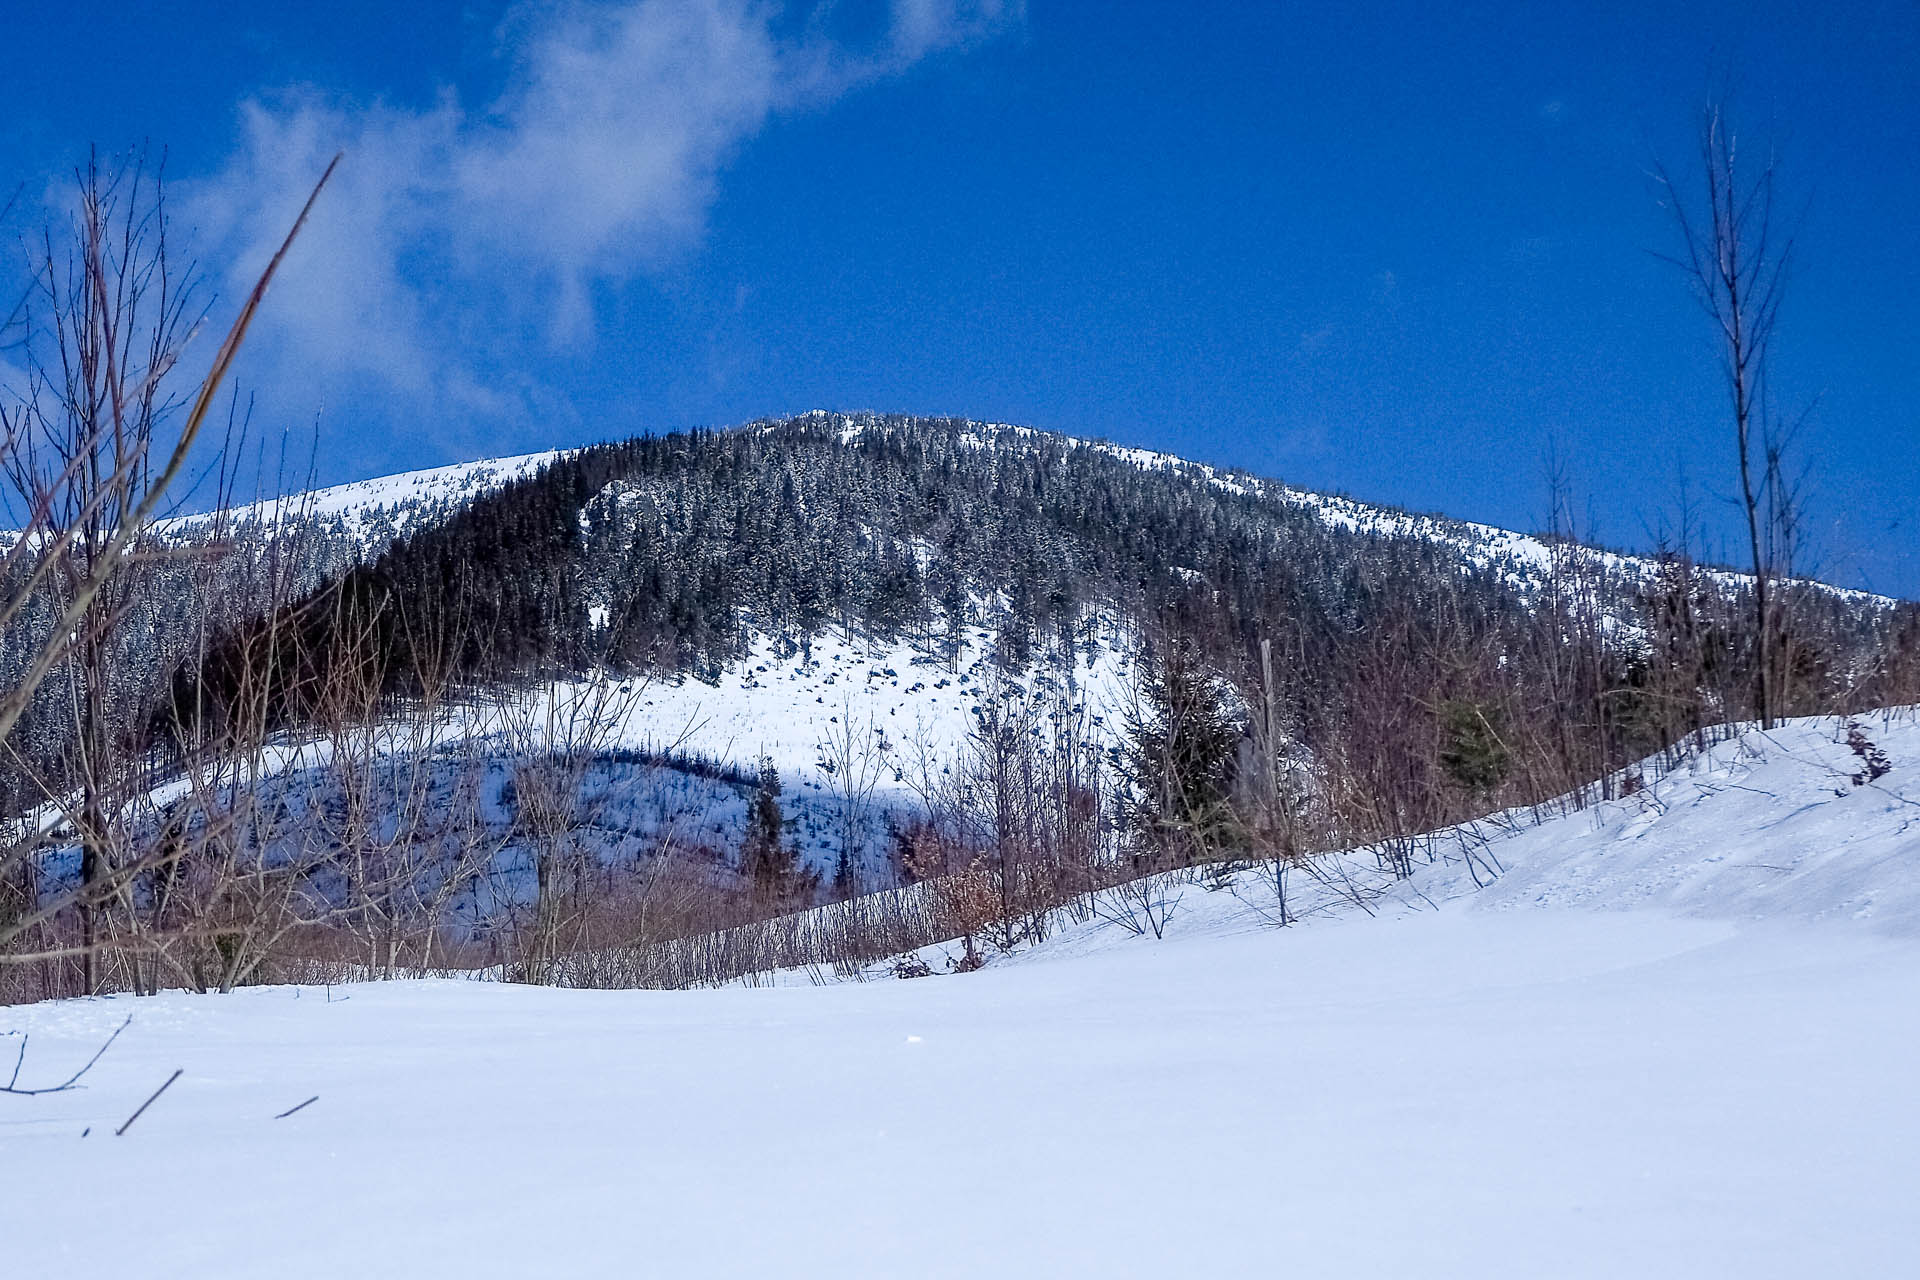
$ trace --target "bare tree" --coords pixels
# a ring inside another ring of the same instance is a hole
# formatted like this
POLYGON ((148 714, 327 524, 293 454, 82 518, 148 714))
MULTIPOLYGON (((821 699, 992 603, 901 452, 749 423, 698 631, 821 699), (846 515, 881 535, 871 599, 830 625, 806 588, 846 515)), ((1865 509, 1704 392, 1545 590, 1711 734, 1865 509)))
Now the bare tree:
POLYGON ((1723 377, 1729 394, 1739 485, 1754 578, 1754 621, 1757 650, 1757 707, 1763 727, 1771 728, 1780 709, 1774 588, 1779 569, 1773 544, 1783 527, 1790 533, 1793 513, 1777 501, 1786 493, 1780 477, 1782 438, 1774 429, 1768 398, 1769 359, 1793 260, 1794 236, 1782 223, 1777 206, 1778 157, 1770 145, 1744 149, 1723 101, 1715 99, 1702 109, 1697 140, 1699 172, 1685 186, 1657 161, 1653 172, 1657 191, 1678 232, 1679 252, 1661 257, 1681 269, 1714 327, 1723 377))
POLYGON ((395 977, 404 966, 431 971, 455 899, 489 873, 506 837, 487 817, 489 768, 481 737, 466 730, 469 710, 456 700, 455 658, 466 629, 459 610, 431 611, 416 619, 399 606, 400 623, 407 637, 408 677, 404 694, 389 694, 391 654, 382 654, 368 626, 343 623, 332 632, 332 645, 360 649, 361 654, 339 653, 320 665, 322 684, 312 692, 311 718, 320 735, 317 767, 304 771, 306 786, 297 799, 309 828, 306 837, 341 880, 335 892, 342 922, 370 976, 395 977))
POLYGON ((872 796, 889 767, 887 758, 893 747, 869 712, 864 725, 857 724, 852 695, 846 696, 839 715, 831 718, 830 726, 816 744, 815 766, 836 804, 836 829, 839 842, 833 889, 843 897, 853 897, 862 891, 872 796))

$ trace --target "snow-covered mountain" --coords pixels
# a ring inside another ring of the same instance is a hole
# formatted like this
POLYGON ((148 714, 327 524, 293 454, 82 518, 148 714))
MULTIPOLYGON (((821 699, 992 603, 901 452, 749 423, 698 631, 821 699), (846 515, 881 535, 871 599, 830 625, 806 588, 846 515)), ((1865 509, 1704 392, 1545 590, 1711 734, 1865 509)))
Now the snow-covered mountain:
MULTIPOLYGON (((1140 615, 1186 597, 1247 630, 1284 614, 1308 633, 1365 629, 1393 599, 1458 598, 1460 611, 1527 619, 1555 592, 1570 615, 1592 614, 1601 634, 1629 655, 1645 645, 1649 596, 1678 589, 1735 611, 1751 580, 1734 571, 1694 567, 1676 588, 1674 561, 1632 556, 1473 523, 1370 505, 1160 453, 1003 424, 819 411, 721 432, 639 441, 604 452, 548 453, 417 473, 322 491, 308 505, 318 518, 420 535, 396 548, 395 576, 415 581, 502 564, 480 593, 527 592, 519 614, 538 613, 545 632, 528 653, 571 661, 612 659, 653 671, 646 736, 741 761, 768 754, 784 772, 806 775, 838 704, 857 688, 897 740, 924 723, 950 745, 964 730, 957 693, 978 693, 981 663, 1047 668, 1042 681, 1092 680, 1112 702, 1114 679, 1140 644, 1140 615), (547 495, 528 485, 511 506, 474 503, 565 458, 574 466, 547 495), (544 549, 496 531, 532 523, 548 531, 544 549), (461 512, 468 528, 438 532, 461 512)), ((1887 599, 1808 583, 1812 614, 1836 650, 1855 642, 1897 606, 1887 599)))
MULTIPOLYGON (((1502 573, 1513 585, 1536 591, 1551 575, 1568 573, 1571 566, 1623 580, 1650 583, 1658 577, 1662 562, 1656 557, 1616 552, 1431 513, 1420 513, 1302 488, 1240 469, 1222 468, 1161 452, 1005 423, 936 420, 951 428, 955 443, 978 450, 1051 454, 1066 466, 1064 455, 1084 450, 1181 483, 1206 485, 1231 495, 1280 504, 1308 514, 1329 529, 1369 538, 1419 540, 1448 550, 1472 568, 1502 573)), ((223 518, 230 529, 282 527, 308 522, 342 527, 373 552, 395 537, 442 520, 512 480, 531 476, 571 451, 551 450, 524 455, 485 459, 347 483, 237 507, 223 518)), ((820 432, 849 447, 890 426, 924 420, 885 415, 814 410, 795 418, 752 423, 734 430, 751 433, 820 432)), ((160 522, 162 533, 185 535, 205 529, 211 517, 193 514, 160 522)), ((1728 588, 1740 589, 1751 579, 1741 570, 1703 567, 1701 571, 1728 588)), ((1823 591, 1866 604, 1891 603, 1870 593, 1823 585, 1823 591)))

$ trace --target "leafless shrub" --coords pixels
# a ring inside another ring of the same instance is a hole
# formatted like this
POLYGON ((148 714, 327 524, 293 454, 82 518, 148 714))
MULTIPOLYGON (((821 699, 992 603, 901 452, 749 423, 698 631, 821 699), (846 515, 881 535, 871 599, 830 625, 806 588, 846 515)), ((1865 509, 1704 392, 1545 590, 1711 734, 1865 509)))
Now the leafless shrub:
MULTIPOLYGON (((15 765, 32 767, 10 736, 49 677, 60 672, 77 729, 67 777, 46 788, 46 809, 15 823, 0 861, 13 909, 0 918, 0 958, 12 965, 38 965, 46 982, 68 961, 79 964, 78 989, 93 992, 108 982, 100 963, 110 944, 109 907, 130 927, 138 883, 178 860, 177 840, 133 845, 131 809, 146 803, 113 684, 113 642, 150 525, 199 442, 218 393, 268 286, 334 168, 331 164, 247 299, 195 392, 179 396, 172 379, 191 329, 190 280, 168 258, 165 208, 160 183, 137 163, 116 172, 92 163, 78 175, 77 210, 67 232, 48 231, 31 257, 33 332, 45 337, 25 344, 29 384, 0 405, 0 464, 22 516, 23 531, 0 556, 0 628, 35 623, 37 638, 11 688, 0 696, 0 740, 15 765), (72 873, 49 869, 54 838, 70 839, 79 851, 72 873), (169 449, 163 446, 163 428, 176 412, 184 413, 169 449)), ((243 828, 224 825, 222 839, 243 828)))
POLYGON ((532 874, 533 898, 528 915, 516 925, 520 940, 515 977, 535 983, 552 981, 559 956, 590 950, 596 914, 620 907, 596 902, 595 885, 610 835, 616 848, 623 833, 597 830, 607 794, 592 786, 594 768, 620 734, 647 687, 644 678, 621 678, 601 667, 579 680, 563 680, 530 689, 508 685, 492 705, 508 752, 513 844, 523 851, 532 874))

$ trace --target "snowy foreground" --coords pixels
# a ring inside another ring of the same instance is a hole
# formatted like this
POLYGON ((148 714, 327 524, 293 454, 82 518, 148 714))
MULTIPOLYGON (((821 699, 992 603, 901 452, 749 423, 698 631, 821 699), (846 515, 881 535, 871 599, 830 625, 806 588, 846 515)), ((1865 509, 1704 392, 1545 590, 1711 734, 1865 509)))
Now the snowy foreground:
POLYGON ((1920 1051, 1920 728, 1871 724, 1895 771, 1856 788, 1830 721, 1723 748, 1641 796, 1491 842, 1505 875, 1483 892, 1443 852, 1404 895, 1278 931, 1255 885, 1191 894, 1163 942, 1095 921, 970 976, 673 993, 559 991, 462 982, 258 989, 223 998, 104 999, 0 1010, 0 1028, 31 1032, 22 1086, 65 1076, 131 1013, 134 1021, 78 1090, 36 1098, 0 1097, 0 1212, 8 1276, 1142 1275, 1804 1276, 1920 1274, 1920 1109, 1913 1078, 1920 1051), (121 1138, 112 1133, 176 1067, 185 1073, 121 1138))

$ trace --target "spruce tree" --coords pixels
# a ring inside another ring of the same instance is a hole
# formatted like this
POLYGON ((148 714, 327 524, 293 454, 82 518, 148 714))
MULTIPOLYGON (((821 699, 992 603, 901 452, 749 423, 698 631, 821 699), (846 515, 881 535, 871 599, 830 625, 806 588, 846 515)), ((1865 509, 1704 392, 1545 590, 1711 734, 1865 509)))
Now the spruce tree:
POLYGON ((1143 657, 1138 704, 1128 717, 1127 767, 1133 787, 1132 820, 1149 848, 1181 865, 1212 855, 1230 843, 1233 826, 1230 799, 1234 761, 1242 731, 1228 705, 1222 681, 1202 661, 1196 644, 1185 636, 1165 638, 1143 657))

